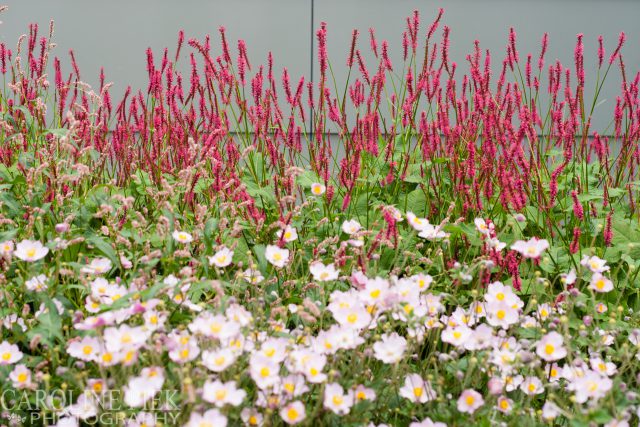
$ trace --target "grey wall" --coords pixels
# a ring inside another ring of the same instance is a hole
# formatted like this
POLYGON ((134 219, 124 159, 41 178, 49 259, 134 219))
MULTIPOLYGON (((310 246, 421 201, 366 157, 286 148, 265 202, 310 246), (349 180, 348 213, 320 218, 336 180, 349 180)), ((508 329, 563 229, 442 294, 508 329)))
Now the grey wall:
MULTIPOLYGON (((20 35, 26 32, 28 23, 37 21, 45 31, 51 18, 56 22, 56 54, 64 59, 63 64, 69 66, 67 51, 74 48, 84 81, 96 85, 100 67, 104 65, 108 81, 114 82, 113 93, 115 100, 128 84, 135 88, 146 87, 146 47, 153 47, 158 59, 164 46, 174 51, 179 29, 185 29, 187 39, 212 34, 215 48, 218 42, 217 27, 224 24, 234 51, 237 38, 245 39, 252 64, 265 63, 268 50, 273 51, 278 76, 285 65, 289 69, 293 85, 302 74, 309 78, 312 57, 311 40, 321 21, 328 22, 328 49, 339 86, 346 76, 345 64, 353 27, 360 30, 362 51, 372 67, 374 63, 368 47, 368 27, 375 27, 378 40, 389 39, 393 64, 401 67, 401 34, 405 27, 405 19, 415 8, 421 11, 423 33, 441 6, 446 9, 442 23, 451 27, 451 55, 464 73, 467 69, 464 56, 471 51, 474 39, 479 39, 483 48, 491 48, 496 75, 505 51, 509 26, 516 28, 521 60, 531 51, 537 59, 542 33, 548 32, 550 36, 547 64, 557 58, 572 68, 576 33, 584 33, 588 87, 594 85, 597 36, 603 34, 609 54, 615 47, 619 31, 626 31, 627 47, 623 50, 629 76, 640 70, 640 1, 632 0, 370 0, 315 0, 312 26, 312 0, 3 0, 10 8, 1 17, 0 40, 14 45, 20 35)), ((595 128, 606 128, 620 85, 619 73, 613 73, 604 88, 601 98, 607 100, 597 110, 595 128)), ((318 76, 317 64, 313 75, 318 76)))

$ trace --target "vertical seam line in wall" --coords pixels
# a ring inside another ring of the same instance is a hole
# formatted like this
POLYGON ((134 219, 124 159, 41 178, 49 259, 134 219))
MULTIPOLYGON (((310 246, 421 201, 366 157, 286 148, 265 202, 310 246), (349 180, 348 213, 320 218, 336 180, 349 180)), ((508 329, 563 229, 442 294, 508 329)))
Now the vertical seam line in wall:
MULTIPOLYGON (((311 29, 310 40, 310 81, 312 85, 312 91, 313 89, 313 68, 314 54, 314 32, 315 34, 314 27, 314 4, 315 0, 310 0, 311 2, 310 7, 311 5, 311 18, 310 25, 311 29)), ((310 124, 309 128, 311 136, 311 139, 313 139, 314 133, 314 118, 313 109, 311 109, 310 115, 310 124)))

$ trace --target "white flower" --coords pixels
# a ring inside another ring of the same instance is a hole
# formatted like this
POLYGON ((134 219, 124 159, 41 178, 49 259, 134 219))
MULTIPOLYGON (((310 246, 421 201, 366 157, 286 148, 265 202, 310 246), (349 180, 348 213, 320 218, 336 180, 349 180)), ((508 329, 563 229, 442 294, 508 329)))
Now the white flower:
POLYGON ((638 347, 640 347, 640 329, 634 329, 629 332, 628 340, 634 345, 638 347))
POLYGON ((613 383, 611 379, 596 372, 588 370, 581 376, 576 376, 568 386, 569 389, 574 391, 576 400, 579 403, 585 403, 588 399, 594 402, 605 396, 612 387, 613 383))
POLYGON ((322 372, 326 364, 327 359, 325 355, 311 352, 304 352, 301 361, 303 372, 308 382, 317 384, 326 381, 327 375, 322 372))
POLYGON ((0 244, 0 255, 6 255, 8 256, 12 254, 14 250, 14 245, 13 241, 5 241, 1 243, 0 244))
POLYGON ((425 403, 436 398, 436 396, 432 389, 430 384, 419 375, 414 373, 406 376, 404 384, 399 390, 399 395, 409 400, 414 403, 425 403))
POLYGON ((17 364, 9 376, 13 384, 14 388, 20 389, 25 388, 29 388, 31 385, 31 371, 23 364, 17 364))
POLYGON ((30 262, 34 262, 39 260, 45 257, 48 253, 49 249, 43 245, 40 241, 23 240, 17 244, 14 253, 15 256, 24 261, 30 262))
POLYGON ((457 401, 457 408, 459 412, 467 413, 471 414, 473 413, 484 404, 484 400, 481 394, 476 391, 472 389, 465 389, 462 393, 457 401))
POLYGON ((65 412, 75 417, 85 420, 89 418, 95 417, 98 413, 98 405, 94 398, 93 394, 85 392, 79 396, 75 404, 71 405, 65 409, 65 412))
POLYGON ((339 415, 345 415, 349 412, 354 403, 354 394, 352 389, 345 393, 342 387, 336 383, 326 384, 324 395, 324 407, 339 415))
POLYGON ((299 374, 294 374, 283 378, 281 383, 276 390, 280 390, 284 394, 289 397, 296 397, 308 392, 309 388, 306 384, 304 375, 299 374))
POLYGON ((286 243, 291 242, 297 240, 298 236, 296 228, 293 227, 289 225, 288 225, 283 229, 285 230, 277 230, 276 235, 279 239, 283 239, 286 243))
POLYGON ((506 243, 500 241, 499 239, 495 238, 490 238, 486 239, 485 243, 488 248, 493 249, 499 252, 501 251, 506 247, 506 243))
POLYGON ((536 352, 539 357, 546 361, 555 361, 566 357, 567 353, 566 349, 563 345, 563 337, 559 333, 552 331, 542 337, 536 346, 536 352))
POLYGON ((255 353, 251 356, 249 365, 250 367, 250 375, 253 380, 260 389, 265 389, 278 383, 279 377, 280 365, 270 358, 265 356, 260 353, 255 353))
POLYGON ((493 224, 489 225, 486 223, 484 219, 480 218, 475 218, 474 223, 478 231, 482 234, 487 235, 485 236, 490 236, 491 232, 494 229, 493 224))
POLYGON ((111 261, 107 258, 97 258, 93 259, 89 265, 83 267, 81 270, 83 273, 94 274, 103 274, 108 272, 112 267, 111 261))
POLYGON ((222 268, 227 266, 231 264, 233 258, 234 252, 226 247, 224 246, 219 250, 212 256, 208 257, 209 265, 214 265, 217 267, 222 268))
POLYGON ((408 222, 415 230, 420 232, 424 230, 431 225, 428 220, 429 219, 417 217, 413 212, 407 212, 407 214, 406 214, 408 222))
POLYGON ((204 400, 211 403, 220 408, 227 404, 234 406, 240 405, 246 396, 246 392, 241 389, 237 389, 235 380, 224 383, 218 380, 214 381, 206 381, 203 387, 202 396, 204 400))
POLYGON ((497 401, 497 410, 503 413, 507 413, 511 412, 513 404, 512 400, 504 396, 500 396, 497 401))
POLYGON ((500 302, 492 303, 486 305, 487 317, 487 322, 492 326, 506 329, 510 326, 518 322, 519 318, 518 310, 511 305, 503 301, 500 302))
POLYGON ((0 343, 0 366, 5 365, 13 364, 22 359, 23 353, 19 349, 17 345, 4 341, 0 343))
POLYGON ((617 372, 617 368, 615 364, 611 362, 606 362, 599 357, 594 357, 590 359, 590 364, 593 370, 600 373, 601 375, 612 376, 617 372))
POLYGON ((510 248, 522 254, 526 258, 539 258, 544 251, 549 248, 549 242, 545 239, 539 239, 535 237, 527 241, 517 240, 510 248))
POLYGON ((364 387, 366 386, 359 384, 355 389, 355 397, 356 401, 361 401, 365 400, 374 401, 376 398, 376 394, 374 390, 370 388, 364 387))
POLYGON ((542 418, 546 420, 551 420, 555 419, 559 414, 560 416, 561 411, 560 409, 556 404, 549 400, 547 400, 543 406, 542 409, 542 418))
POLYGON ((304 420, 306 416, 305 408, 303 403, 299 401, 294 401, 281 408, 280 415, 286 424, 292 425, 296 424, 304 420))
POLYGON ((353 219, 351 220, 345 220, 342 224, 341 228, 343 232, 349 235, 355 234, 356 233, 361 230, 362 226, 361 225, 357 220, 353 219))
POLYGON ((428 223, 420 232, 418 235, 420 237, 429 240, 429 241, 441 239, 445 238, 449 236, 449 234, 443 231, 439 226, 435 226, 428 223))
POLYGON ((426 417, 426 418, 419 422, 413 422, 408 426, 411 427, 447 427, 446 423, 440 422, 436 422, 432 421, 429 417, 426 417))
POLYGON ((218 409, 211 409, 202 414, 195 412, 195 411, 191 413, 189 420, 185 427, 227 427, 227 418, 220 413, 218 409))
POLYGON ((310 264, 309 268, 310 272, 313 276, 314 280, 322 282, 335 280, 338 278, 339 274, 335 267, 333 263, 326 265, 325 266, 322 262, 316 261, 310 264))
POLYGON ((491 304, 504 302, 506 304, 515 308, 523 307, 523 303, 519 297, 513 292, 513 288, 509 286, 506 286, 500 282, 496 281, 488 285, 486 294, 484 295, 486 301, 491 304))
POLYGON ((522 392, 528 395, 535 395, 540 394, 544 392, 544 387, 540 379, 536 377, 526 377, 519 387, 522 392))
POLYGON ((193 241, 193 239, 192 235, 186 232, 182 231, 175 230, 172 234, 172 237, 178 242, 185 244, 189 243, 193 241))
POLYGON ((324 185, 320 183, 312 183, 311 186, 311 191, 313 195, 319 196, 325 193, 326 189, 325 185, 324 185))
POLYGON ((585 266, 593 273, 602 273, 609 270, 609 266, 606 266, 606 261, 596 256, 590 256, 585 255, 581 261, 581 265, 585 266))
POLYGON ((282 249, 277 246, 271 245, 267 245, 265 252, 265 257, 269 263, 273 265, 278 268, 284 267, 288 262, 290 253, 288 249, 282 249))
POLYGON ((603 293, 611 291, 614 287, 612 281, 607 278, 599 273, 594 273, 590 282, 589 288, 599 293, 603 293))
POLYGON ((124 388, 124 402, 129 406, 135 408, 143 407, 145 403, 154 397, 157 393, 159 391, 151 379, 142 376, 140 377, 134 377, 130 378, 128 383, 124 388))
POLYGON ((390 364, 396 363, 401 360, 407 347, 407 340, 395 332, 391 334, 382 334, 381 340, 373 344, 374 356, 377 359, 385 363, 390 364))
POLYGON ((250 426, 262 426, 264 418, 262 414, 256 410, 252 408, 244 408, 241 412, 241 418, 245 425, 250 426))
POLYGON ((32 278, 26 281, 25 284, 26 288, 30 291, 42 291, 47 289, 47 282, 48 278, 43 274, 32 278))
POLYGON ((463 346, 472 335, 472 330, 468 327, 464 325, 460 325, 455 327, 448 327, 442 332, 441 337, 442 342, 449 343, 457 347, 463 346))
POLYGON ((244 280, 252 284, 257 284, 263 281, 264 279, 260 271, 252 268, 248 268, 241 273, 244 280))
POLYGON ((561 282, 566 286, 574 284, 577 278, 577 277, 575 269, 571 269, 570 273, 565 273, 561 274, 561 282))
POLYGON ((202 352, 202 362, 205 367, 214 372, 221 372, 234 363, 236 359, 236 355, 233 351, 229 349, 224 348, 212 351, 207 350, 202 352))

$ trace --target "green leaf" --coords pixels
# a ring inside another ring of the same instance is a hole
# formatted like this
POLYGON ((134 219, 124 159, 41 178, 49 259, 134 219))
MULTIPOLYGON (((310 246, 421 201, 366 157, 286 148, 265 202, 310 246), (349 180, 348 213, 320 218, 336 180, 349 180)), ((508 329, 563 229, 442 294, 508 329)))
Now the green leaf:
POLYGON ((119 260, 115 251, 110 243, 100 236, 96 234, 90 235, 85 235, 85 239, 86 243, 92 245, 111 261, 114 266, 119 265, 119 260))

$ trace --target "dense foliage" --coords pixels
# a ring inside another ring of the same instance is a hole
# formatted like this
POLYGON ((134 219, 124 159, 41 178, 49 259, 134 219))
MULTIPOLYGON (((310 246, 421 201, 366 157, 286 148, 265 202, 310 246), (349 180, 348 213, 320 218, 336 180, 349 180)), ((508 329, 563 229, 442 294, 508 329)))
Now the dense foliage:
POLYGON ((176 52, 165 51, 159 60, 148 50, 149 85, 114 104, 103 75, 97 92, 83 83, 72 51, 68 75, 52 52, 51 36, 40 37, 35 24, 14 50, 0 43, 0 66, 5 84, 0 99, 0 390, 4 425, 283 425, 522 425, 637 425, 640 405, 640 316, 640 234, 637 203, 640 129, 639 73, 625 71, 622 53, 624 33, 608 55, 600 37, 594 99, 585 99, 582 34, 577 37, 574 67, 545 63, 546 34, 539 55, 520 58, 513 29, 497 79, 491 74, 491 55, 476 42, 465 74, 448 57, 449 27, 439 28, 442 10, 426 31, 421 31, 417 12, 406 20, 402 64, 391 64, 386 43, 369 30, 369 44, 377 63, 365 64, 355 32, 347 61, 350 79, 342 86, 331 77, 333 68, 344 64, 327 58, 325 23, 317 32, 320 81, 292 84, 286 68, 278 82, 271 55, 264 67, 250 61, 242 40, 233 59, 222 27, 220 49, 211 48, 210 38, 185 42, 181 31, 176 52), (623 77, 616 105, 598 102, 605 77, 616 72, 623 77), (594 109, 611 109, 611 125, 606 129, 591 129, 594 109), (192 73, 183 77, 175 63, 188 60, 192 73))

